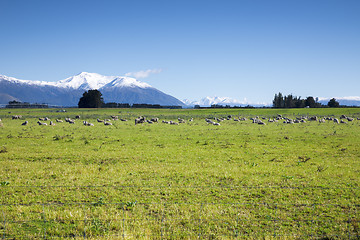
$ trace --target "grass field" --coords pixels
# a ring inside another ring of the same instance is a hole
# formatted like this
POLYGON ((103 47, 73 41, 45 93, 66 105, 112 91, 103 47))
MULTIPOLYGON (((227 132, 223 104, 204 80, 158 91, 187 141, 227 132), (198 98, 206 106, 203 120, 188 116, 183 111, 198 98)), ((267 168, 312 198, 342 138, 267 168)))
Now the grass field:
POLYGON ((360 108, 340 108, 336 109, 195 109, 169 110, 141 109, 69 109, 65 112, 58 112, 54 109, 0 109, 0 138, 0 237, 7 239, 41 238, 46 239, 68 238, 107 239, 325 239, 360 239, 360 120, 360 108), (204 118, 225 117, 275 117, 279 114, 293 119, 300 116, 339 117, 343 114, 356 119, 345 124, 337 124, 331 121, 323 123, 312 121, 296 124, 285 124, 281 121, 262 125, 254 124, 250 121, 223 121, 217 126, 207 124, 204 118), (161 123, 134 125, 134 119, 139 116, 158 117, 161 123), (130 121, 112 121, 112 127, 99 123, 95 119, 108 119, 112 114, 130 121), (54 126, 40 126, 36 123, 39 117, 48 117, 57 124, 54 126), (64 120, 67 116, 74 119, 77 114, 82 117, 73 124, 55 122, 56 118, 64 120), (180 117, 187 122, 176 125, 162 124, 162 120, 176 121, 180 117), (83 126, 82 120, 92 122, 96 126, 83 126), (21 120, 11 120, 12 115, 22 115, 21 120), (25 120, 29 122, 27 126, 21 125, 25 120))

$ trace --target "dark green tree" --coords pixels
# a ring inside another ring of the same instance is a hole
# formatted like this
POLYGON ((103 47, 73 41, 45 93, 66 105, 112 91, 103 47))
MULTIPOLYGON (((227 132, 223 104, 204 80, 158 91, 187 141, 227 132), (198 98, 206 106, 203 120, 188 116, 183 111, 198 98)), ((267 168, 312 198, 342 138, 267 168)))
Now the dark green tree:
POLYGON ((306 98, 305 102, 305 106, 307 106, 311 108, 315 108, 316 107, 316 103, 314 98, 311 96, 310 96, 306 98))
POLYGON ((284 98, 283 97, 282 93, 279 92, 279 94, 275 94, 275 96, 273 102, 273 107, 276 108, 284 108, 285 106, 284 98))
POLYGON ((340 105, 338 101, 337 102, 335 98, 332 98, 328 103, 327 105, 330 107, 339 107, 340 105))
POLYGON ((101 92, 97 90, 88 90, 90 91, 85 91, 79 101, 78 106, 80 108, 101 108, 104 103, 101 92))

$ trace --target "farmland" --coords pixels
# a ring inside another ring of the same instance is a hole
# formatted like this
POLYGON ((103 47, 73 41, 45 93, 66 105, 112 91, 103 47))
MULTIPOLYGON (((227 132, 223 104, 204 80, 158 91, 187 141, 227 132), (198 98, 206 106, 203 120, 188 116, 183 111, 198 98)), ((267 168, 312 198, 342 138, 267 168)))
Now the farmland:
POLYGON ((59 112, 55 109, 0 109, 0 146, 0 236, 5 239, 39 238, 48 239, 64 238, 111 239, 256 239, 304 239, 308 238, 337 239, 358 239, 360 234, 360 166, 360 110, 356 108, 320 109, 184 109, 179 110, 133 109, 68 109, 64 112, 59 112), (343 123, 310 121, 294 124, 285 124, 282 120, 264 125, 254 124, 249 119, 253 117, 275 118, 278 114, 293 119, 300 116, 339 117, 344 114, 356 120, 343 123), (146 123, 134 125, 134 118, 144 115, 147 119, 158 117, 160 122, 151 124, 146 123), (111 121, 112 125, 106 126, 96 119, 107 119, 115 115, 128 121, 111 121), (231 115, 231 120, 223 120, 219 126, 206 123, 205 119, 226 118, 231 115), (39 117, 49 117, 56 125, 38 126, 39 117), (55 119, 75 118, 78 114, 81 118, 73 124, 55 121, 55 119), (179 117, 187 122, 177 125, 163 124, 161 121, 177 121, 179 117), (22 115, 21 119, 12 120, 12 115, 22 115), (84 126, 82 121, 88 121, 95 126, 84 126), (244 116, 247 121, 233 121, 244 116), (26 126, 20 125, 25 121, 29 121, 26 126))

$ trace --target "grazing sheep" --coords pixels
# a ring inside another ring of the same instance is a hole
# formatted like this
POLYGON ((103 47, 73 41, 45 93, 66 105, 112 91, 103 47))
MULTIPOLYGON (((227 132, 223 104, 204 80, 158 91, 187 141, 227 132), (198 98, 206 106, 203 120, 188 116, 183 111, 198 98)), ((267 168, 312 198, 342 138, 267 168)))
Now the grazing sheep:
POLYGON ((350 117, 347 117, 347 120, 350 121, 354 121, 354 119, 350 117))
POLYGON ((185 123, 185 120, 180 118, 178 118, 178 122, 181 123, 185 123))
POLYGON ((26 121, 21 124, 22 125, 24 126, 28 124, 28 121, 26 121))
POLYGON ((318 117, 317 116, 313 116, 309 118, 309 121, 318 121, 318 117))
POLYGON ((55 126, 55 122, 54 124, 51 120, 50 122, 50 125, 55 126))
POLYGON ((64 120, 70 124, 74 124, 75 122, 76 121, 69 118, 65 118, 66 119, 64 120))
POLYGON ((104 120, 100 120, 98 117, 97 122, 104 122, 104 120))
POLYGON ((44 123, 39 121, 37 122, 41 127, 41 125, 46 126, 47 126, 47 123, 44 123))
POLYGON ((149 121, 154 122, 156 122, 156 124, 159 120, 159 118, 153 118, 149 121))
POLYGON ((56 122, 64 122, 62 120, 58 119, 56 119, 56 122))
POLYGON ((114 125, 110 122, 108 122, 104 121, 104 125, 114 125))
POLYGON ((86 126, 93 126, 95 125, 86 121, 83 121, 83 124, 86 126))
POLYGON ((339 120, 336 118, 334 118, 333 121, 338 124, 339 124, 339 120))
POLYGON ((17 119, 21 119, 23 117, 20 115, 13 115, 12 118, 12 120, 17 119))
POLYGON ((75 119, 80 119, 81 117, 82 116, 79 115, 75 116, 75 119))
POLYGON ((142 123, 144 123, 146 120, 146 118, 142 116, 141 116, 135 119, 135 125, 142 123))
POLYGON ((122 119, 121 117, 120 121, 127 121, 127 119, 122 119))

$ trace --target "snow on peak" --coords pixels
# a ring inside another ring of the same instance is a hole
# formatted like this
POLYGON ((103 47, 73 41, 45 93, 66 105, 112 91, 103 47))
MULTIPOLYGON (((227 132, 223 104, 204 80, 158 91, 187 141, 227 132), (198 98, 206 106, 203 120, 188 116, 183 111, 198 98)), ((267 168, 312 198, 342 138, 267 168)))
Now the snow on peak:
POLYGON ((200 101, 196 101, 184 100, 183 101, 185 104, 190 106, 197 105, 208 107, 212 105, 218 105, 227 106, 225 105, 234 106, 244 106, 248 105, 257 106, 266 106, 270 104, 266 103, 255 103, 249 102, 245 97, 242 101, 240 100, 235 99, 228 97, 216 97, 218 96, 211 97, 207 96, 209 97, 202 98, 200 101))
POLYGON ((117 77, 114 79, 109 83, 104 86, 104 88, 107 87, 136 87, 145 88, 149 88, 152 87, 148 84, 144 82, 137 81, 135 78, 127 77, 117 77))
POLYGON ((74 76, 55 82, 37 81, 25 80, 21 80, 14 78, 0 75, 0 80, 4 80, 18 83, 23 84, 27 84, 45 86, 54 86, 64 88, 78 89, 83 90, 100 89, 104 87, 131 87, 148 88, 152 88, 148 83, 138 81, 134 78, 129 77, 111 76, 105 76, 95 73, 82 72, 74 76))
POLYGON ((60 87, 78 89, 82 89, 86 90, 93 89, 98 89, 100 88, 109 82, 116 77, 110 76, 103 76, 99 74, 95 73, 92 73, 82 72, 77 75, 73 76, 57 82, 56 86, 60 87))
POLYGON ((190 105, 210 106, 215 104, 222 105, 243 105, 247 103, 246 99, 243 100, 245 101, 239 101, 241 100, 234 99, 227 97, 216 97, 218 96, 210 97, 209 96, 204 98, 203 98, 199 101, 194 101, 192 102, 188 100, 184 100, 185 103, 189 105, 190 105))
POLYGON ((14 82, 18 84, 39 85, 37 86, 54 86, 54 83, 52 82, 41 81, 25 80, 18 79, 13 77, 9 77, 4 75, 0 75, 0 80, 6 80, 4 81, 14 82))
POLYGON ((100 89, 104 87, 139 87, 144 88, 151 87, 149 84, 142 82, 136 80, 136 79, 128 77, 112 76, 105 76, 95 73, 81 72, 79 74, 57 82, 56 86, 61 87, 87 90, 94 89, 100 89))

